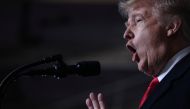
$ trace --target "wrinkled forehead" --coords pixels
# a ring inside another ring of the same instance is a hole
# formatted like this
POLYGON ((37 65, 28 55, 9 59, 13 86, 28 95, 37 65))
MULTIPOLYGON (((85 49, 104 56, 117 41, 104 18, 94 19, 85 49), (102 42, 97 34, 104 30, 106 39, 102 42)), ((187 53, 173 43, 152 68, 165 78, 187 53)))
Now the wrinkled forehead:
POLYGON ((125 0, 127 1, 123 2, 120 4, 121 12, 124 16, 128 16, 136 11, 140 10, 145 11, 146 10, 147 11, 151 11, 148 9, 153 8, 153 0, 125 0))

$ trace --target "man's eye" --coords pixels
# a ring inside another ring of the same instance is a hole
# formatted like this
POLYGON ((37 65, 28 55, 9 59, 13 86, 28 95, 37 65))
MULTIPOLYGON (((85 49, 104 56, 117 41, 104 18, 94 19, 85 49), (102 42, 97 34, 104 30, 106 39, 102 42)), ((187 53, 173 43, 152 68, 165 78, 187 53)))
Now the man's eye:
POLYGON ((141 22, 143 20, 141 19, 136 19, 136 23, 141 22))
POLYGON ((136 21, 139 22, 143 20, 139 19, 136 21))

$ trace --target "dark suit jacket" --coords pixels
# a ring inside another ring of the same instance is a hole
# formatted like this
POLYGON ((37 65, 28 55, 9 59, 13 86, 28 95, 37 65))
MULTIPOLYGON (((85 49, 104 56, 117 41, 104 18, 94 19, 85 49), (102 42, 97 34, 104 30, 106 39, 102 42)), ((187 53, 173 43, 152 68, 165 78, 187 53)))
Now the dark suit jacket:
POLYGON ((154 89, 148 98, 145 102, 141 109, 190 109, 190 54, 186 55, 181 61, 176 64, 175 66, 169 73, 154 89))

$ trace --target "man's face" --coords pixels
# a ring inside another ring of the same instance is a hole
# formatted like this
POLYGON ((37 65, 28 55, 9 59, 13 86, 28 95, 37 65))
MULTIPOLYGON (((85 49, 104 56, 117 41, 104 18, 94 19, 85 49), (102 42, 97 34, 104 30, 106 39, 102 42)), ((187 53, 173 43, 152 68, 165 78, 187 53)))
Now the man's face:
POLYGON ((146 4, 139 1, 139 2, 133 5, 128 11, 128 20, 125 24, 127 28, 124 34, 124 38, 128 41, 126 45, 129 50, 132 54, 132 61, 137 63, 139 71, 145 72, 149 75, 154 75, 159 72, 162 66, 162 58, 163 60, 166 53, 166 48, 167 44, 166 39, 166 29, 161 23, 159 20, 159 15, 153 9, 150 4, 146 4))

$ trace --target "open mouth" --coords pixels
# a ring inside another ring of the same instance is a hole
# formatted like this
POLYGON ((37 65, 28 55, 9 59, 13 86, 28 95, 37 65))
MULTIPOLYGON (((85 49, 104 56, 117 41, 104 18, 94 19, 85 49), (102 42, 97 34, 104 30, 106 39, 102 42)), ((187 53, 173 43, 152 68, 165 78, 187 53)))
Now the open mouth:
POLYGON ((139 56, 138 55, 135 48, 130 45, 127 45, 127 47, 132 54, 132 61, 135 62, 139 62, 140 60, 139 56))

